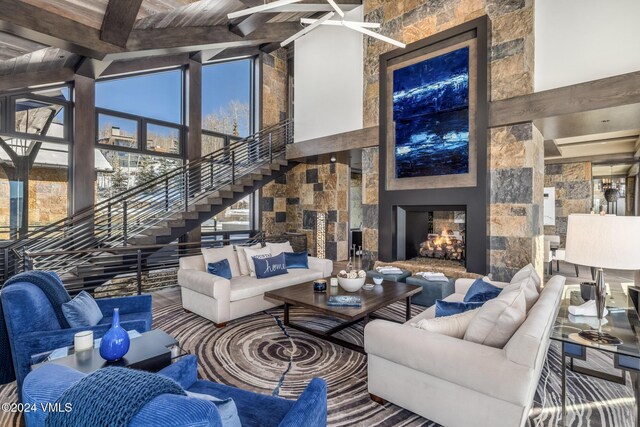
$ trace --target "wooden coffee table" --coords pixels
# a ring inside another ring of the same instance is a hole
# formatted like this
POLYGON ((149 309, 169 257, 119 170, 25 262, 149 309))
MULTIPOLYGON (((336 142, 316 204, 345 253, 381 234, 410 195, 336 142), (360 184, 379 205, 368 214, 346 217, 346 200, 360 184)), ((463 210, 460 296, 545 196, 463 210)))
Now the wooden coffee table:
MULTIPOLYGON (((407 322, 411 317, 411 297, 422 291, 422 287, 408 284, 388 281, 383 281, 382 285, 375 285, 374 289, 368 291, 363 289, 350 293, 339 287, 328 287, 327 292, 317 293, 313 291, 313 281, 272 291, 266 292, 264 297, 284 302, 284 325, 364 354, 364 348, 358 345, 333 336, 334 334, 361 321, 366 325, 370 319, 384 318, 374 314, 374 312, 393 303, 404 299, 406 303, 406 310, 405 314, 407 322), (302 307, 345 321, 340 324, 325 331, 318 331, 290 321, 290 306, 302 307), (343 295, 360 296, 363 304, 359 307, 336 307, 327 305, 327 298, 332 295, 343 295)), ((384 319, 396 322, 391 319, 384 319)))

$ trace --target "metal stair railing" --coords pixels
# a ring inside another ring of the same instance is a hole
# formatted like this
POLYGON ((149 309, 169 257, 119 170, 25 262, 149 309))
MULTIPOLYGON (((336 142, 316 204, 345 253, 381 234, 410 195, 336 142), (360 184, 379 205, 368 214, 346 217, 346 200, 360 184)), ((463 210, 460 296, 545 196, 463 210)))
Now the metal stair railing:
POLYGON ((129 245, 132 237, 138 235, 156 224, 181 212, 195 211, 195 204, 230 185, 234 185, 267 165, 271 165, 276 158, 284 154, 287 145, 293 140, 293 123, 286 120, 219 149, 194 161, 188 161, 183 165, 140 185, 122 192, 66 218, 32 232, 0 249, 2 253, 0 260, 0 280, 4 281, 12 275, 30 268, 25 264, 25 251, 39 252, 70 251, 64 255, 59 254, 39 259, 39 268, 55 270, 63 273, 71 268, 75 261, 86 260, 91 253, 82 250, 94 248, 102 250, 112 247, 129 245))

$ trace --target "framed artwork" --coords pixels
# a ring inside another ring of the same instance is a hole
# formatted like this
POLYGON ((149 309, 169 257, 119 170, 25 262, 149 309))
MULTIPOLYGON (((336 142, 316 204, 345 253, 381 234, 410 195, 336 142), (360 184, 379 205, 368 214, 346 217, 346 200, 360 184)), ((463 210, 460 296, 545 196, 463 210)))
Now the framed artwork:
POLYGON ((476 141, 477 59, 476 38, 424 52, 409 52, 391 63, 387 64, 386 75, 386 123, 386 190, 422 189, 456 187, 475 187, 477 183, 477 146, 476 141))

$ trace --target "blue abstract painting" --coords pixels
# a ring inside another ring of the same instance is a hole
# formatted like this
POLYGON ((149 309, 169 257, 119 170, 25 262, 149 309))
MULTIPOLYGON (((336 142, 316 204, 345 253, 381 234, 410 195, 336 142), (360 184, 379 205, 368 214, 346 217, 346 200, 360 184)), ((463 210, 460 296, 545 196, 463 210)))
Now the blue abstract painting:
POLYGON ((393 116, 395 127, 395 159, 396 177, 401 178, 465 174, 469 172, 469 48, 466 47, 393 71, 393 116))

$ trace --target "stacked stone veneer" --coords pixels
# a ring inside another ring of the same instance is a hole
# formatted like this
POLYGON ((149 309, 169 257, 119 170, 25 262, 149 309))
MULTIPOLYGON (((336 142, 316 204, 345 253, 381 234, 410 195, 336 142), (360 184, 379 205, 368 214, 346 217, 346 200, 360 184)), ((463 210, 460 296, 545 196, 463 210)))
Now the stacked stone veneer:
POLYGON ((275 124, 287 117, 288 101, 287 58, 285 49, 279 49, 269 54, 264 53, 261 55, 262 65, 262 123, 263 127, 275 124))
POLYGON ((561 237, 561 246, 564 246, 566 239, 568 216, 574 213, 590 213, 593 203, 592 188, 592 167, 591 162, 577 162, 579 163, 555 164, 550 164, 545 166, 545 187, 555 187, 555 226, 548 225, 544 226, 545 234, 558 235, 561 237))
MULTIPOLYGON (((487 14, 491 20, 490 53, 490 100, 495 101, 533 92, 534 39, 533 12, 533 0, 364 0, 365 20, 382 23, 382 33, 409 44, 487 14)), ((542 274, 542 212, 544 175, 543 138, 531 123, 491 129, 488 136, 490 196, 488 209, 489 215, 489 257, 490 271, 495 279, 507 279, 522 266, 532 261, 542 274)), ((372 183, 379 175, 378 148, 364 149, 363 169, 364 235, 365 257, 372 260, 377 258, 378 244, 377 184, 372 183)), ((365 38, 364 91, 364 127, 379 125, 379 56, 394 47, 371 38, 365 38)))
POLYGON ((316 256, 316 229, 318 213, 324 213, 327 219, 326 232, 325 257, 334 260, 346 260, 348 256, 349 222, 349 166, 345 155, 339 157, 337 162, 333 163, 326 157, 299 165, 285 175, 263 188, 261 200, 262 208, 262 228, 268 235, 275 235, 290 231, 301 232, 307 236, 308 250, 311 255, 316 256))

